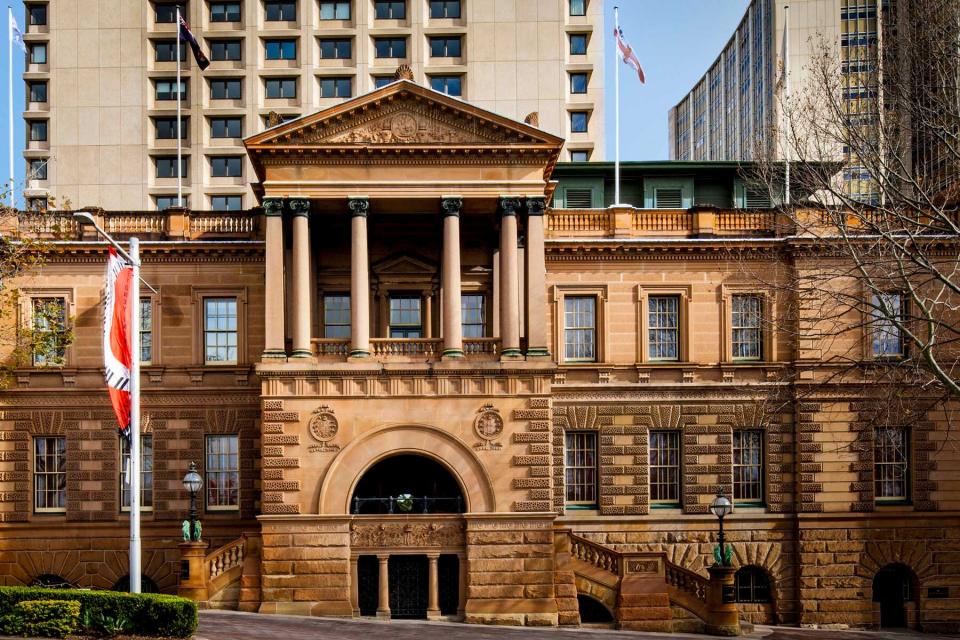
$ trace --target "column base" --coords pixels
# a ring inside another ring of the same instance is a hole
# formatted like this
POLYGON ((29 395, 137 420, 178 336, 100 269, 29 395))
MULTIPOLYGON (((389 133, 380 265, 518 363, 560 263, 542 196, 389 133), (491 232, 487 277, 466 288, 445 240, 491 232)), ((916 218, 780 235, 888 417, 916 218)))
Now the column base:
POLYGON ((313 356, 312 352, 308 350, 300 349, 294 349, 291 353, 290 358, 308 358, 313 356))
POLYGON ((287 355, 285 350, 279 349, 267 349, 262 353, 261 358, 264 359, 286 359, 287 355))
POLYGON ((391 620, 391 612, 388 608, 388 610, 377 610, 376 614, 376 618, 382 620, 391 620))
POLYGON ((453 359, 460 359, 464 358, 464 353, 462 349, 456 348, 451 348, 447 349, 444 349, 442 353, 442 360, 453 359))
POLYGON ((442 615, 439 609, 428 609, 426 613, 427 620, 443 620, 447 618, 442 615))
POLYGON ((371 354, 368 350, 355 349, 351 349, 349 353, 349 358, 369 358, 371 354))
POLYGON ((518 348, 512 347, 507 348, 503 348, 501 351, 501 356, 505 358, 514 359, 523 357, 522 351, 518 348))
POLYGON ((529 347, 525 355, 529 358, 550 358, 551 355, 547 347, 529 347))

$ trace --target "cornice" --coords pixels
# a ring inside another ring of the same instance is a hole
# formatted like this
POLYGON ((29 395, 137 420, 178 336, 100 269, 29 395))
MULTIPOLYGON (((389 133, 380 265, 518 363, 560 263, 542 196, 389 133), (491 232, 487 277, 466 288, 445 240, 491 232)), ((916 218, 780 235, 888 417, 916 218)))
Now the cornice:
MULTIPOLYGON (((258 240, 249 241, 172 241, 168 242, 146 241, 141 244, 141 257, 146 264, 159 263, 259 263, 264 261, 265 251, 265 242, 258 240)), ((97 242, 57 241, 49 243, 46 257, 48 261, 77 264, 100 263, 104 261, 107 248, 106 244, 97 242)))

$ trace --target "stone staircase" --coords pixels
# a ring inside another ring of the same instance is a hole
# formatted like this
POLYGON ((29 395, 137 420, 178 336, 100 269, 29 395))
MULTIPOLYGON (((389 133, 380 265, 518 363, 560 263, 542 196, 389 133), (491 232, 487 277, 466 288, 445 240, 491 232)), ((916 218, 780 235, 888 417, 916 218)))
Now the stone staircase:
POLYGON ((560 575, 572 573, 577 593, 589 596, 603 603, 614 615, 618 628, 645 631, 702 633, 710 616, 708 602, 710 583, 708 579, 670 562, 663 552, 620 552, 576 535, 568 529, 559 529, 556 534, 557 568, 560 575))
POLYGON ((207 598, 204 604, 207 608, 249 611, 258 611, 260 604, 260 535, 255 533, 243 533, 241 537, 207 554, 204 560, 204 568, 207 591, 207 598))

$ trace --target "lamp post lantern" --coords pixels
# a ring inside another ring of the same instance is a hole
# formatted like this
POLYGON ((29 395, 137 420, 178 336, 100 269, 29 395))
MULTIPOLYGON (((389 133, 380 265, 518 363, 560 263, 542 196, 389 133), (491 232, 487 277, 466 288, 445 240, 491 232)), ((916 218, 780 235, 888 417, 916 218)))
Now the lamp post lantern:
POLYGON ((195 462, 190 462, 189 470, 183 479, 183 485, 190 495, 189 522, 189 541, 194 542, 198 540, 196 529, 197 518, 196 501, 196 496, 203 486, 203 480, 199 473, 197 472, 195 462))
POLYGON ((718 518, 719 524, 718 544, 719 548, 718 563, 721 566, 730 566, 725 552, 725 545, 723 525, 723 519, 733 511, 733 503, 723 494, 721 489, 718 488, 718 493, 708 509, 718 518))

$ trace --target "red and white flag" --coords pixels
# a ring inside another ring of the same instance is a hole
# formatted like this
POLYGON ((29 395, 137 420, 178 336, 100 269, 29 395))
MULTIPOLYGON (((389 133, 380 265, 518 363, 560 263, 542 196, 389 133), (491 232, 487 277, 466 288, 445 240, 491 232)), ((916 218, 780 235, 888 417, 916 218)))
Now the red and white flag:
POLYGON ((105 378, 113 409, 117 418, 120 431, 125 437, 129 436, 131 421, 131 396, 130 389, 132 360, 130 338, 130 297, 133 269, 117 253, 112 246, 109 250, 109 256, 106 274, 103 339, 105 378))
POLYGON ((623 36, 622 28, 615 26, 614 31, 618 52, 620 57, 624 63, 636 70, 640 83, 645 84, 645 76, 639 60, 623 36))

